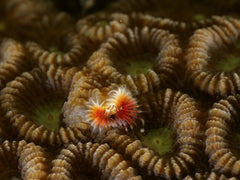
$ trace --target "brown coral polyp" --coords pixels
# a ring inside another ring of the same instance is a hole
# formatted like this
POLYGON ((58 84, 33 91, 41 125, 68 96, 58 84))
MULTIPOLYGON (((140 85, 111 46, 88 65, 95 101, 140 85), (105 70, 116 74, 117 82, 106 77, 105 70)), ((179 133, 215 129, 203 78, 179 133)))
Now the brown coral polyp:
POLYGON ((36 62, 30 59, 26 56, 26 52, 23 46, 18 42, 12 39, 5 39, 1 42, 0 53, 0 89, 2 89, 6 84, 8 82, 12 80, 19 75, 25 71, 29 71, 30 70, 36 66, 36 62))
POLYGON ((64 149, 62 149, 60 153, 55 160, 51 161, 53 166, 50 173, 46 179, 69 179, 85 177, 90 177, 92 178, 98 176, 104 179, 131 179, 138 180, 143 179, 136 174, 136 170, 130 166, 128 162, 123 159, 122 155, 118 154, 106 144, 99 144, 90 142, 85 144, 79 143, 75 145, 71 144, 64 149))
POLYGON ((141 12, 146 14, 150 14, 158 17, 161 16, 162 16, 166 9, 166 5, 163 1, 163 3, 156 0, 148 0, 150 1, 142 0, 138 1, 134 0, 127 1, 121 0, 110 3, 109 6, 107 8, 108 11, 113 12, 120 12, 128 14, 130 14, 133 12, 141 12), (159 10, 160 9, 162 10, 159 10))
POLYGON ((235 56, 233 52, 238 52, 237 47, 237 43, 239 39, 240 25, 240 20, 228 17, 226 17, 219 21, 220 25, 214 25, 210 27, 197 30, 193 35, 190 40, 189 46, 187 50, 186 56, 187 66, 187 71, 186 75, 188 80, 198 89, 211 95, 216 96, 220 95, 225 97, 230 94, 235 94, 240 90, 239 81, 239 75, 238 71, 239 65, 239 52, 235 56), (224 52, 219 55, 219 51, 224 52), (233 51, 235 47, 236 51, 233 51))
POLYGON ((74 21, 71 16, 63 12, 60 12, 58 13, 47 14, 42 16, 34 23, 29 27, 34 32, 29 32, 28 35, 27 40, 31 39, 29 40, 35 41, 45 48, 49 47, 51 45, 61 45, 59 44, 64 37, 65 36, 72 32, 73 32, 73 27, 74 21), (60 32, 56 33, 55 33, 56 28, 60 32))
POLYGON ((24 37, 30 32, 25 30, 37 21, 44 14, 51 14, 47 11, 51 11, 54 9, 51 2, 47 2, 43 0, 37 1, 39 0, 28 1, 30 0, 16 0, 10 1, 4 0, 0 2, 1 11, 0 9, 0 38, 2 38, 1 36, 10 38, 14 38, 18 40, 23 40, 23 36, 24 37))
POLYGON ((1 99, 1 106, 5 115, 5 122, 10 123, 10 124, 18 136, 23 137, 27 140, 42 144, 51 145, 58 145, 69 142, 85 141, 87 138, 79 128, 72 128, 66 127, 62 121, 63 117, 61 114, 61 109, 69 91, 71 85, 72 77, 79 69, 77 68, 57 68, 52 66, 45 71, 39 69, 35 69, 30 72, 26 72, 12 81, 2 90, 1 99))
POLYGON ((175 92, 170 89, 166 90, 160 91, 154 95, 150 93, 146 95, 149 99, 148 103, 146 99, 144 104, 141 107, 142 113, 144 118, 144 113, 154 115, 150 120, 148 115, 146 115, 145 124, 145 128, 146 134, 132 136, 125 135, 118 131, 108 132, 108 134, 103 141, 108 143, 119 152, 123 154, 125 158, 130 160, 134 164, 136 168, 144 169, 148 176, 161 178, 172 179, 176 178, 180 179, 189 172, 190 172, 199 165, 198 160, 202 154, 203 146, 203 128, 200 121, 201 121, 200 112, 195 101, 187 95, 180 92, 175 92), (167 146, 163 147, 168 151, 164 151, 161 146, 157 146, 163 138, 167 146), (165 139, 168 134, 170 141, 165 139), (151 110, 147 109, 150 105, 151 110), (166 133, 162 136, 160 134, 162 133, 166 133), (153 111, 148 113, 147 111, 153 111))
POLYGON ((86 46, 90 43, 89 42, 75 33, 73 29, 74 29, 73 21, 71 17, 64 13, 57 13, 59 14, 47 15, 42 17, 42 19, 31 27, 33 32, 27 37, 26 48, 30 56, 38 62, 40 66, 61 65, 66 66, 81 65, 85 62, 92 52, 94 48, 90 46, 86 46), (58 29, 58 33, 55 32, 56 29, 58 29))
POLYGON ((43 47, 39 44, 35 42, 30 41, 26 43, 26 47, 30 55, 33 59, 37 61, 40 67, 47 67, 54 64, 54 65, 69 66, 78 66, 82 67, 83 65, 87 60, 90 56, 92 52, 96 49, 95 46, 91 46, 91 44, 87 39, 79 37, 78 35, 70 34, 69 35, 64 37, 61 42, 54 45, 49 45, 45 48, 43 47))
POLYGON ((140 107, 143 105, 138 103, 140 96, 141 98, 144 94, 154 90, 155 88, 159 88, 159 82, 157 77, 155 73, 151 74, 150 72, 148 78, 145 77, 147 76, 141 75, 134 78, 130 76, 126 76, 126 79, 121 79, 122 81, 118 83, 112 80, 108 77, 102 76, 97 73, 93 71, 87 72, 85 68, 84 71, 79 72, 74 76, 71 90, 69 94, 68 99, 63 108, 64 116, 64 122, 70 126, 74 127, 77 126, 84 126, 87 128, 92 126, 90 125, 94 125, 96 131, 107 129, 113 125, 117 128, 128 127, 123 124, 127 122, 131 129, 134 127, 141 128, 144 120, 139 116, 141 113, 140 107), (124 99, 125 103, 132 102, 128 108, 132 110, 121 115, 120 114, 121 110, 116 111, 117 106, 116 106, 119 102, 123 102, 123 98, 124 99), (96 128, 95 123, 99 122, 98 120, 104 120, 106 117, 113 118, 112 122, 106 121, 102 127, 106 128, 96 128), (103 113, 97 114, 101 111, 94 111, 97 110, 102 110, 107 113, 101 114, 103 113), (120 117, 125 117, 119 119, 123 120, 121 125, 120 121, 116 121, 120 117), (99 118, 98 119, 90 118, 94 116, 99 118), (100 115, 104 115, 99 119, 100 115), (126 99, 131 101, 125 101, 126 99), (120 96, 115 96, 118 94, 120 96), (126 116, 131 118, 126 118, 126 116), (105 117, 104 119, 101 118, 105 117))
POLYGON ((212 180, 237 180, 237 178, 233 177, 229 178, 227 177, 223 174, 218 175, 218 174, 214 172, 208 173, 210 172, 200 173, 198 172, 196 173, 192 176, 189 175, 184 178, 183 180, 201 180, 205 179, 212 180))
POLYGON ((2 9, 3 7, 3 11, 5 14, 6 19, 11 22, 17 23, 20 25, 29 25, 35 21, 40 19, 44 14, 49 14, 55 11, 52 3, 51 2, 47 2, 44 0, 35 0, 31 1, 27 0, 20 1, 22 0, 15 0, 11 1, 3 0, 1 6, 2 9))
POLYGON ((4 141, 0 146, 0 157, 1 161, 0 165, 1 169, 0 175, 1 179, 8 178, 13 178, 11 177, 19 178, 20 180, 21 175, 18 169, 19 150, 21 151, 24 145, 25 147, 26 143, 25 141, 16 142, 18 141, 9 142, 11 141, 4 141))
POLYGON ((164 83, 172 83, 169 81, 175 81, 174 85, 178 79, 179 79, 183 64, 179 57, 181 55, 182 51, 175 36, 167 31, 153 28, 153 29, 146 27, 140 28, 136 27, 132 29, 127 29, 126 33, 116 33, 103 44, 100 49, 93 54, 87 62, 87 66, 92 70, 98 72, 103 75, 113 79, 124 78, 128 75, 133 76, 137 76, 141 74, 147 75, 150 71, 156 73, 159 77, 160 81, 164 83))
POLYGON ((152 16, 148 14, 136 13, 132 13, 130 17, 131 17, 131 24, 141 27, 146 26, 150 28, 154 28, 167 30, 171 32, 172 33, 177 34, 181 44, 185 47, 187 45, 189 38, 193 33, 197 29, 211 26, 215 24, 221 24, 223 20, 224 22, 225 17, 223 16, 212 16, 205 19, 199 20, 194 20, 189 22, 173 20, 174 19, 168 18, 158 17, 152 16))
POLYGON ((49 169, 49 164, 48 157, 41 146, 37 146, 33 143, 29 143, 28 145, 27 143, 19 154, 19 156, 18 165, 21 171, 21 175, 23 179, 37 179, 42 180, 46 179, 49 169))
POLYGON ((1 169, 1 173, 0 175, 1 179, 37 179, 42 180, 46 179, 46 176, 49 170, 47 156, 43 149, 39 146, 37 146, 33 143, 28 143, 24 140, 20 141, 9 141, 5 140, 0 146, 0 154, 1 164, 0 162, 1 169))
POLYGON ((188 26, 204 23, 206 21, 213 15, 219 15, 226 14, 228 13, 223 13, 224 9, 230 6, 235 3, 230 2, 225 4, 227 5, 220 7, 219 6, 220 3, 216 1, 210 3, 202 2, 200 3, 195 1, 189 0, 184 1, 180 0, 176 0, 169 8, 169 4, 167 1, 149 0, 131 0, 127 1, 123 0, 119 0, 113 2, 109 4, 107 8, 108 12, 119 12, 129 14, 133 12, 146 14, 158 18, 162 18, 166 20, 164 21, 172 22, 174 26, 178 29, 179 28, 175 26, 181 26, 184 30, 188 26), (214 14, 212 9, 215 8, 214 14), (178 8, 181 6, 183 8, 178 8))
POLYGON ((128 15, 119 13, 114 13, 110 14, 108 13, 101 12, 99 13, 93 14, 79 20, 76 24, 76 28, 79 35, 87 37, 92 40, 92 42, 99 45, 100 44, 104 42, 108 38, 112 36, 116 32, 124 32, 127 28, 129 25, 129 19, 128 15))
POLYGON ((213 105, 213 106, 209 111, 209 115, 208 119, 206 123, 207 130, 206 131, 206 152, 209 157, 209 161, 216 171, 229 174, 233 176, 240 176, 240 162, 239 155, 240 157, 239 150, 240 146, 239 137, 239 121, 238 114, 240 107, 239 102, 240 98, 239 94, 235 96, 230 96, 225 99, 223 99, 213 105))

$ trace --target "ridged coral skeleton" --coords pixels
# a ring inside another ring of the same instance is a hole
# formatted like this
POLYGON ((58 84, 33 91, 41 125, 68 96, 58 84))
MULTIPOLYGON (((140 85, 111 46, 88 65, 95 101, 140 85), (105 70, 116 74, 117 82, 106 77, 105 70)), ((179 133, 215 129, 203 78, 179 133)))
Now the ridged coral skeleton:
POLYGON ((230 96, 225 99, 223 99, 213 105, 213 106, 209 111, 209 115, 208 119, 206 123, 207 130, 206 131, 206 152, 209 157, 209 161, 216 171, 223 173, 229 173, 235 176, 239 176, 240 174, 239 144, 238 134, 239 122, 239 117, 238 119, 240 107, 239 100, 240 102, 240 95, 235 96, 230 96))
POLYGON ((30 140, 36 143, 52 145, 58 145, 69 142, 76 142, 80 140, 85 141, 87 138, 79 128, 74 128, 66 127, 62 122, 61 113, 61 108, 71 85, 72 77, 79 69, 77 68, 57 68, 52 66, 45 71, 38 69, 34 69, 29 72, 25 72, 7 85, 2 91, 0 98, 1 100, 1 107, 3 111, 6 123, 10 124, 13 129, 17 130, 17 136, 23 137, 27 140, 30 140), (56 116, 52 114, 58 106, 60 109, 56 109, 57 114, 56 116), (51 105, 51 102, 56 103, 61 102, 61 104, 51 105), (55 120, 55 125, 50 123, 55 120), (44 116, 44 113, 49 113, 47 116, 44 116), (49 112, 50 107, 54 108, 49 112), (43 107, 46 105, 47 108, 43 107))
POLYGON ((236 0, 227 1, 221 0, 204 1, 188 0, 177 0, 170 4, 168 0, 117 0, 104 8, 105 3, 114 0, 0 0, 0 179, 43 179, 99 179, 136 180, 140 179, 193 180, 237 180, 240 176, 240 139, 239 128, 240 96, 239 59, 240 16, 239 12, 240 2, 236 0), (75 8, 79 10, 72 12, 75 8))
POLYGON ((183 180, 201 180, 205 179, 212 180, 238 180, 234 177, 229 178, 224 175, 223 174, 219 175, 214 172, 208 173, 210 172, 206 172, 204 173, 195 173, 194 176, 190 176, 190 175, 184 178, 183 180))
POLYGON ((5 178, 14 177, 18 177, 20 178, 21 176, 18 170, 18 163, 19 155, 23 148, 27 143, 25 141, 21 141, 19 142, 15 141, 11 142, 6 140, 7 141, 2 142, 0 146, 0 160, 1 158, 0 165, 1 169, 0 173, 0 177, 1 179, 5 178))
POLYGON ((25 40, 24 37, 31 31, 26 31, 26 29, 37 21, 45 14, 50 14, 51 11, 55 11, 53 5, 50 1, 46 2, 45 0, 35 0, 31 1, 27 0, 12 0, 10 1, 6 0, 2 0, 0 3, 0 39, 3 37, 13 38, 16 40, 25 40))
POLYGON ((108 38, 112 36, 116 32, 124 32, 127 28, 129 24, 129 19, 128 15, 119 13, 108 14, 104 13, 98 13, 96 14, 90 15, 84 18, 79 20, 76 24, 76 28, 79 35, 81 36, 85 36, 92 40, 92 42, 99 45, 100 44, 104 42, 108 38))
POLYGON ((38 62, 39 66, 61 65, 62 66, 74 66, 78 65, 81 66, 86 61, 92 52, 96 48, 92 44, 79 35, 73 30, 73 21, 72 17, 65 13, 58 13, 56 14, 46 15, 42 17, 42 19, 38 21, 38 23, 32 25, 32 30, 31 34, 29 33, 28 41, 25 44, 25 46, 28 51, 30 57, 38 62), (58 33, 54 33, 56 29, 58 29, 58 33), (87 44, 91 44, 92 45, 87 46, 87 44), (35 30, 38 29, 38 31, 35 30))
POLYGON ((27 143, 27 142, 23 140, 21 141, 11 141, 13 142, 8 141, 4 141, 0 146, 0 154, 1 164, 0 162, 1 169, 0 178, 2 179, 13 178, 20 178, 28 180, 29 179, 34 179, 45 180, 47 174, 49 170, 47 156, 42 147, 38 146, 33 143, 27 143), (13 168, 9 170, 9 168, 13 168))
MULTIPOLYGON (((223 51, 233 46, 237 46, 236 43, 238 40, 240 32, 240 20, 229 17, 226 17, 218 20, 220 25, 214 25, 210 27, 196 30, 192 37, 191 36, 190 41, 185 58, 187 62, 187 66, 186 79, 192 83, 196 88, 211 95, 216 96, 220 96, 225 97, 230 94, 236 94, 240 90, 239 81, 239 73, 237 69, 239 66, 239 62, 235 64, 234 68, 229 71, 224 70, 216 68, 219 58, 214 58, 218 53, 219 50, 223 51)), ((224 59, 226 63, 231 60, 227 59, 224 59)), ((223 66, 227 66, 227 64, 223 64, 223 66)))
POLYGON ((62 150, 55 160, 51 161, 53 166, 50 173, 46 179, 73 179, 73 173, 77 177, 81 177, 81 174, 87 174, 86 172, 93 174, 91 175, 99 176, 103 179, 122 179, 141 180, 142 178, 136 174, 136 170, 130 166, 129 166, 128 162, 123 159, 121 155, 117 153, 106 144, 99 144, 90 142, 85 144, 79 143, 77 145, 69 144, 66 148, 62 150), (81 171, 79 173, 79 169, 76 167, 80 167, 81 171), (85 162, 88 166, 81 163, 85 162))
MULTIPOLYGON (((154 104, 156 101, 150 101, 155 108, 152 108, 158 119, 146 121, 146 131, 151 131, 151 128, 147 129, 150 123, 155 128, 168 125, 174 133, 173 137, 175 142, 173 148, 166 154, 159 155, 154 149, 144 146, 140 139, 136 139, 136 136, 131 137, 121 132, 116 131, 116 130, 108 132, 105 138, 100 139, 100 141, 107 142, 116 150, 121 153, 135 165, 137 169, 144 169, 150 177, 156 177, 168 179, 176 178, 180 179, 189 172, 191 172, 197 165, 196 163, 203 152, 203 130, 200 122, 200 113, 194 100, 186 95, 179 92, 174 92, 170 89, 158 92, 156 96, 158 104, 154 104)), ((144 114, 144 107, 142 107, 143 112, 144 114)))
POLYGON ((22 178, 27 180, 30 179, 34 179, 45 180, 47 176, 49 169, 47 156, 42 147, 38 146, 37 146, 33 143, 28 143, 30 144, 26 144, 21 152, 20 151, 19 158, 19 166, 21 170, 21 174, 22 178))
POLYGON ((25 71, 26 71, 30 70, 36 66, 36 62, 30 60, 26 55, 26 51, 24 47, 21 43, 16 41, 12 39, 5 39, 1 42, 0 51, 0 61, 1 59, 0 68, 0 88, 1 90, 4 86, 5 88, 6 83, 12 80, 18 76, 25 71))
POLYGON ((95 71, 110 79, 113 79, 116 83, 119 79, 124 78, 129 75, 135 77, 133 76, 145 75, 147 79, 149 75, 155 73, 159 79, 162 84, 162 86, 167 85, 177 86, 179 80, 182 74, 184 62, 180 58, 182 51, 179 45, 178 39, 172 34, 167 31, 160 29, 144 27, 141 28, 136 27, 132 28, 128 28, 125 33, 116 33, 104 43, 98 51, 94 52, 88 61, 87 66, 90 70, 95 71))

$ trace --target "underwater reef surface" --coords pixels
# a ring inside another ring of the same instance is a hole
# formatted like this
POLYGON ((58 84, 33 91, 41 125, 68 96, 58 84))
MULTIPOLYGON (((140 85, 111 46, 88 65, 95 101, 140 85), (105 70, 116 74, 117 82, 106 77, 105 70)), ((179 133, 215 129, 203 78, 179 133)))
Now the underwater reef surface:
POLYGON ((240 4, 238 0, 224 1, 215 0, 209 1, 177 0, 171 3, 166 0, 71 0, 67 1, 55 0, 0 0, 0 175, 1 180, 59 179, 70 180, 106 179, 133 180, 165 179, 170 180, 235 180, 240 179, 240 46, 240 4))

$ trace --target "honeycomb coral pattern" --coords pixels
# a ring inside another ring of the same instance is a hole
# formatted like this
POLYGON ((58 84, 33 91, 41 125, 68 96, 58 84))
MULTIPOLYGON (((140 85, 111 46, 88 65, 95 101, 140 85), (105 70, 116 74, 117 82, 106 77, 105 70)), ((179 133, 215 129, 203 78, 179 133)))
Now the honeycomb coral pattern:
POLYGON ((80 179, 107 180, 147 180, 152 179, 175 180, 237 180, 240 176, 240 128, 239 124, 240 102, 240 3, 236 0, 227 1, 221 0, 204 1, 186 0, 177 0, 171 3, 167 0, 83 0, 79 1, 41 0, 0 0, 0 179, 29 180, 35 179, 44 180, 76 180, 80 179))

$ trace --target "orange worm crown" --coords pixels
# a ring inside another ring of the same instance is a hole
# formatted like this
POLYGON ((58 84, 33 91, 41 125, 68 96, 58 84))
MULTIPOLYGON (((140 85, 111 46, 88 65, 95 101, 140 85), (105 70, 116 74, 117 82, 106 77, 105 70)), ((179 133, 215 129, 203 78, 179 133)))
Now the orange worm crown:
POLYGON ((100 104, 98 101, 92 101, 91 105, 89 107, 88 119, 92 124, 94 128, 100 128, 100 129, 104 128, 115 127, 124 127, 127 131, 128 127, 132 128, 133 124, 134 124, 139 112, 137 102, 132 96, 131 93, 125 88, 121 87, 116 90, 114 90, 110 91, 108 95, 110 96, 110 97, 100 104))

